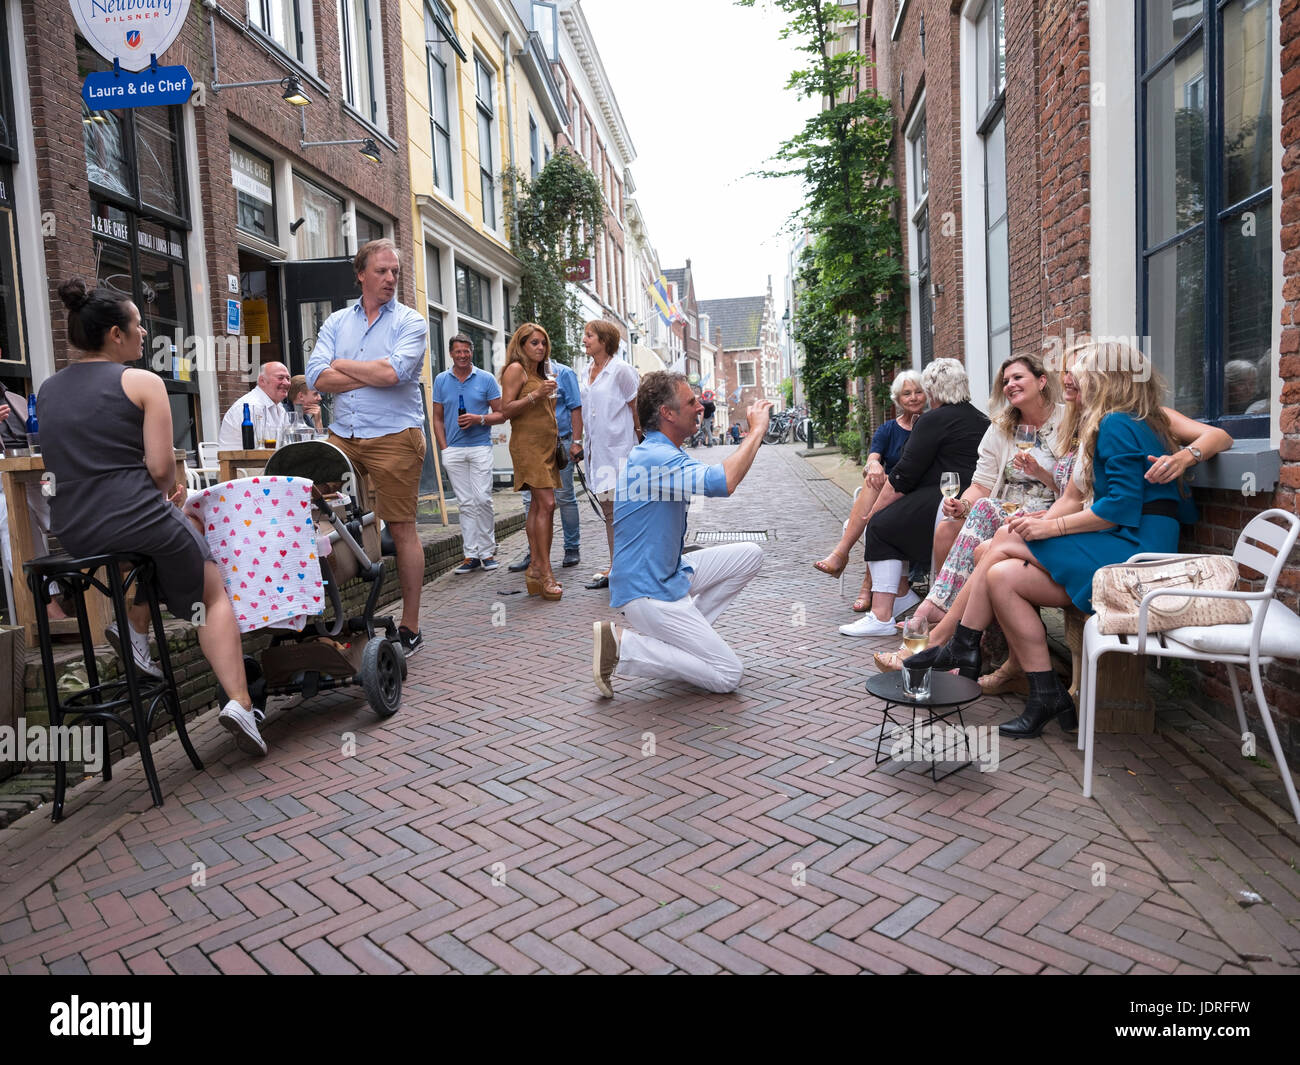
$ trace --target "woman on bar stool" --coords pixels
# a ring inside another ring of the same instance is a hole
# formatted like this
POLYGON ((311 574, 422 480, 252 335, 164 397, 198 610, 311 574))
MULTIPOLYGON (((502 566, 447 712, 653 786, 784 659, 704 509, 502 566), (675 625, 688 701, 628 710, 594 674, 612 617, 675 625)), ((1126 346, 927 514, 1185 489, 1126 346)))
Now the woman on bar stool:
MULTIPOLYGON (((160 596, 175 618, 196 621, 200 647, 229 698, 218 718, 233 735, 241 751, 266 754, 247 685, 239 629, 219 571, 202 534, 178 509, 185 497, 185 486, 176 484, 171 409, 162 380, 152 372, 127 366, 142 358, 145 338, 138 309, 126 294, 107 288, 90 289, 77 277, 62 284, 58 292, 68 310, 67 336, 77 351, 69 365, 44 382, 37 395, 44 465, 55 478, 50 510, 53 530, 68 553, 81 557, 129 551, 153 558, 160 596)), ((149 655, 147 604, 137 603, 128 608, 130 648, 137 668, 156 677, 162 674, 149 655)), ((120 657, 125 649, 114 626, 108 634, 120 657)))

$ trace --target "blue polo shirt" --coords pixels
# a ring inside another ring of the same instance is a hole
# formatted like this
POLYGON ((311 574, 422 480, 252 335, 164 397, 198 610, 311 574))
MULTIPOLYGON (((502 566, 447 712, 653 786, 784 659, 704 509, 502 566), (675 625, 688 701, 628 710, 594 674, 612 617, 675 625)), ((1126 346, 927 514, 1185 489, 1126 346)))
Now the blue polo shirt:
POLYGON ((630 453, 615 486, 614 519, 614 560, 609 576, 612 607, 617 608, 634 599, 645 597, 673 603, 688 595, 692 567, 683 562, 682 555, 690 496, 696 494, 714 497, 728 496, 726 474, 722 464, 706 465, 689 456, 659 431, 651 431, 630 453))
POLYGON ((552 364, 557 382, 557 400, 555 410, 559 437, 572 436, 572 419, 571 410, 582 408, 582 402, 579 382, 575 372, 569 367, 553 362, 552 364))
POLYGON ((477 367, 471 366, 471 375, 462 383, 451 369, 443 371, 434 379, 433 402, 442 405, 447 447, 491 447, 491 427, 476 425, 464 430, 458 424, 459 400, 463 396, 467 413, 476 415, 490 413, 490 400, 498 399, 501 395, 500 386, 493 375, 477 367))

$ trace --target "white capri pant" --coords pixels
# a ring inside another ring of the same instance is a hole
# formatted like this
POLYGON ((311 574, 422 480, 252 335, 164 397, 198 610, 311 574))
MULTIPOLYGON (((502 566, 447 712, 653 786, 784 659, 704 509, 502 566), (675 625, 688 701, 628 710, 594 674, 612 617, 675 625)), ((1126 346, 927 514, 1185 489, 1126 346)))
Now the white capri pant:
POLYGON ((687 597, 671 602, 644 597, 627 602, 622 608, 629 625, 621 635, 617 675, 683 680, 707 691, 723 693, 736 690, 744 672, 738 657, 712 627, 714 621, 759 571, 764 557, 761 548, 755 543, 735 543, 691 553, 686 561, 694 568, 687 597))

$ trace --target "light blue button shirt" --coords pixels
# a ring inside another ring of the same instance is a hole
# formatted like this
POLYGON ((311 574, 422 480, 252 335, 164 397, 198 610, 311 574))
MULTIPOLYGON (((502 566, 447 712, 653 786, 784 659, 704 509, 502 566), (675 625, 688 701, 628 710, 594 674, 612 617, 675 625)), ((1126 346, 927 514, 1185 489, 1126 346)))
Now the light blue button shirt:
POLYGON ((614 561, 609 576, 612 608, 642 597, 674 602, 688 595, 692 567, 683 562, 682 555, 690 495, 697 494, 713 497, 728 496, 726 474, 722 464, 708 465, 696 461, 659 431, 651 431, 631 452, 616 484, 614 510, 614 561))
POLYGON ((315 390, 318 376, 338 357, 364 361, 387 360, 397 374, 398 384, 388 387, 367 386, 336 395, 330 431, 341 437, 373 438, 424 426, 420 378, 427 345, 428 326, 422 315, 394 299, 383 305, 374 323, 368 323, 361 302, 330 315, 322 325, 305 370, 308 383, 315 390))
POLYGON ((572 436, 572 418, 571 411, 583 407, 579 382, 575 372, 567 366, 553 362, 552 366, 557 382, 557 399, 555 412, 559 437, 572 436))

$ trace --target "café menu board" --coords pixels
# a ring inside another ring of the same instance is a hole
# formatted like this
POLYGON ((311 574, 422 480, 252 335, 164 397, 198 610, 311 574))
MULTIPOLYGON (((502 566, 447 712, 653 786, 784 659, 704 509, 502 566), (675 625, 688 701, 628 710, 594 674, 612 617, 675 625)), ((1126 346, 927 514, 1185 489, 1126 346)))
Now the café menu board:
MULTIPOLYGON (((142 230, 137 230, 136 238, 138 246, 143 249, 156 252, 176 258, 183 258, 184 251, 180 243, 142 230)), ((126 222, 117 218, 92 215, 90 219, 92 231, 99 235, 125 242, 129 241, 129 229, 126 222)))
POLYGON ((99 54, 109 61, 117 60, 124 70, 136 72, 151 66, 153 56, 160 57, 175 40, 183 27, 190 5, 190 0, 70 0, 70 7, 82 35, 99 54))

